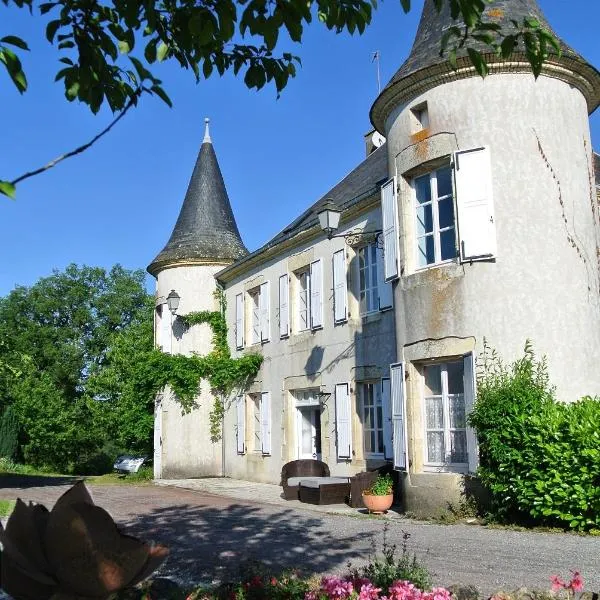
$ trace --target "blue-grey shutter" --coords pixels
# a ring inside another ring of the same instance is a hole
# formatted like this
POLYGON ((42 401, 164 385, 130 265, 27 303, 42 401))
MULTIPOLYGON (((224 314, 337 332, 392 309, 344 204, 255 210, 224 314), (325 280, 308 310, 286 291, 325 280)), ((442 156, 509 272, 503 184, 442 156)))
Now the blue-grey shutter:
POLYGON ((238 454, 245 454, 245 427, 246 421, 245 398, 244 394, 236 397, 237 429, 236 433, 237 437, 237 450, 238 454))
POLYGON ((490 152, 488 148, 478 148, 454 153, 454 170, 460 255, 462 261, 484 260, 495 257, 497 252, 493 200, 490 152))
MULTIPOLYGON (((474 363, 474 358, 472 353, 464 356, 464 389, 465 413, 467 416, 473 411, 476 395, 476 387, 474 363)), ((469 472, 475 473, 477 469, 479 461, 479 454, 476 434, 475 430, 467 425, 467 432, 466 430, 469 472)))
POLYGON ((406 429, 405 414, 404 375, 404 363, 397 363, 390 366, 392 416, 393 436, 394 462, 394 468, 403 469, 407 469, 406 429))
POLYGON ((384 252, 384 273, 386 282, 399 277, 399 236, 397 206, 396 195, 396 178, 394 177, 384 184, 381 189, 382 220, 384 252))
POLYGON ((244 311, 243 294, 236 294, 235 315, 235 330, 236 348, 241 350, 244 346, 244 311))
POLYGON ((287 273, 279 277, 279 333, 281 338, 287 337, 289 334, 289 279, 287 273))
POLYGON ((270 392, 261 392, 260 408, 261 428, 261 435, 262 453, 265 455, 271 455, 271 409, 270 392))
POLYGON ((352 456, 351 408, 350 403, 349 388, 348 384, 337 384, 335 387, 336 428, 337 458, 341 460, 351 460, 352 456))
POLYGON ((318 259, 310 264, 310 309, 311 329, 319 328, 323 326, 323 308, 322 304, 323 292, 323 275, 322 260, 318 259))
POLYGON ((270 289, 269 282, 266 282, 260 285, 259 299, 260 341, 266 341, 270 340, 270 289))
POLYGON ((379 310, 383 311, 393 307, 393 289, 391 281, 386 281, 384 274, 384 258, 383 251, 378 247, 376 251, 377 259, 377 267, 379 306, 379 310))
POLYGON ((334 253, 332 261, 333 267, 333 281, 334 303, 334 319, 336 323, 344 322, 347 318, 347 291, 346 268, 346 263, 345 250, 342 249, 334 253))
POLYGON ((392 460, 394 456, 393 446, 392 423, 391 396, 391 385, 389 377, 381 380, 382 400, 383 426, 384 456, 385 460, 392 460))

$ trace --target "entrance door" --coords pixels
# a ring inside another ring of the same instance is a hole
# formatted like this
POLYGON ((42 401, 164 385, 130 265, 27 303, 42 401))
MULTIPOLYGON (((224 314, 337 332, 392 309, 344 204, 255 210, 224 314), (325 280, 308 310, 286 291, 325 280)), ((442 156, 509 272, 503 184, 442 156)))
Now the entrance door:
POLYGON ((298 423, 297 427, 298 455, 298 459, 321 459, 321 430, 320 407, 316 406, 303 406, 297 408, 297 413, 298 423))

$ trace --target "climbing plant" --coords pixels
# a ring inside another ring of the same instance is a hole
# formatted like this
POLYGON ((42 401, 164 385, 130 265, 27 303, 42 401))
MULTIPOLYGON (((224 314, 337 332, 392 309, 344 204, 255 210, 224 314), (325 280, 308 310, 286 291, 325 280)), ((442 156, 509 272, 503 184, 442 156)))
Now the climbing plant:
POLYGON ((145 394, 153 396, 169 385, 184 414, 190 412, 196 405, 195 400, 200 390, 200 380, 207 380, 215 400, 210 417, 210 425, 211 441, 215 442, 221 440, 221 426, 226 400, 235 389, 242 389, 256 376, 264 358, 259 353, 250 353, 238 358, 232 358, 227 341, 227 324, 225 318, 226 301, 223 292, 217 289, 215 296, 219 303, 219 311, 207 311, 193 312, 177 317, 186 329, 199 324, 208 324, 212 331, 213 350, 205 356, 194 355, 168 354, 153 349, 149 354, 148 359, 137 372, 139 379, 136 383, 145 394))

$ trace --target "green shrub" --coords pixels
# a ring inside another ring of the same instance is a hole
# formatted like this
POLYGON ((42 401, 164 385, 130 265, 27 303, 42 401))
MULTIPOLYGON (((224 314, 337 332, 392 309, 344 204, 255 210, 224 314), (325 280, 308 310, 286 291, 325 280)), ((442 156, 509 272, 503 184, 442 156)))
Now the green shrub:
POLYGON ((15 459, 18 451, 19 423, 12 407, 8 406, 3 412, 0 418, 0 456, 11 460, 15 459))
POLYGON ((469 420, 477 432, 480 454, 479 478, 491 494, 491 516, 499 521, 554 526, 582 530, 600 527, 600 437, 597 430, 600 419, 600 399, 587 397, 571 405, 557 402, 549 382, 545 359, 537 360, 528 341, 523 358, 506 367, 486 345, 483 358, 483 373, 478 380, 477 402, 469 420))

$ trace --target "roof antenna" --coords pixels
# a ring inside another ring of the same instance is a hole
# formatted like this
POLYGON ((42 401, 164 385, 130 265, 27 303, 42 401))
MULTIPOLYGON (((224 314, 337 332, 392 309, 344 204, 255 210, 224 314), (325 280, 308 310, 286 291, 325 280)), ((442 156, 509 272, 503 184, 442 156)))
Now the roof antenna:
POLYGON ((380 70, 380 54, 379 50, 378 50, 373 53, 371 63, 376 62, 377 70, 377 78, 378 94, 382 93, 381 92, 380 70))
POLYGON ((212 143, 212 142, 209 131, 209 124, 210 120, 208 117, 204 119, 205 123, 205 131, 203 141, 203 143, 212 143))

